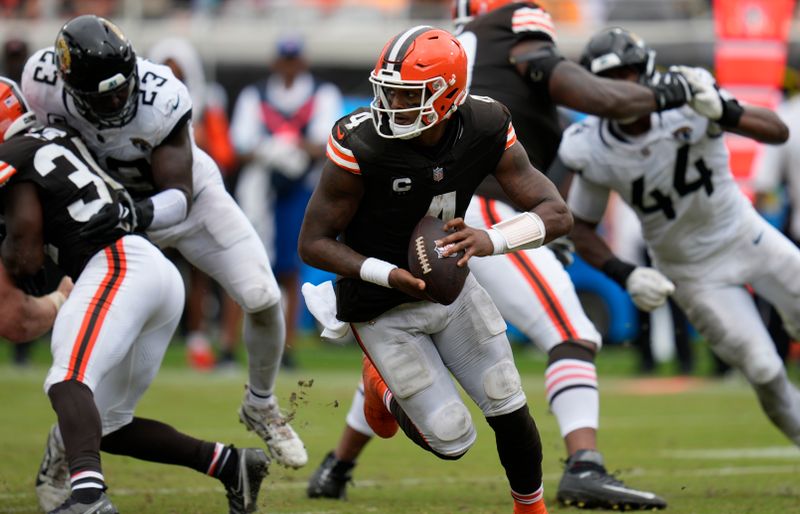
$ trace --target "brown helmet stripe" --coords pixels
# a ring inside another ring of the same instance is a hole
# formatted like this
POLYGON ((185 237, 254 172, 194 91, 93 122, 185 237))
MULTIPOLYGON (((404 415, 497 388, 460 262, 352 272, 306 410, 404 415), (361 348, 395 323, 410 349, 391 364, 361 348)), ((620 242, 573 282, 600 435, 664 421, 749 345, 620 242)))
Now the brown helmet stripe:
POLYGON ((382 68, 391 71, 399 71, 402 64, 402 60, 417 37, 434 28, 430 26, 422 25, 413 27, 395 37, 388 47, 386 52, 383 57, 383 63, 382 68))

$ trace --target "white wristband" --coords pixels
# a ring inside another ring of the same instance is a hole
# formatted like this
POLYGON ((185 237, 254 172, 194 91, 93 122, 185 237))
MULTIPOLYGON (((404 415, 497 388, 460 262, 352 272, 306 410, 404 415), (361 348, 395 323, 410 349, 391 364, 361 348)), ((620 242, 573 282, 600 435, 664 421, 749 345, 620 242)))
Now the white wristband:
POLYGON ((495 224, 487 231, 492 241, 494 248, 493 255, 508 253, 512 251, 536 248, 542 245, 546 236, 544 223, 537 213, 525 212, 495 224))
POLYGON ((146 230, 155 230, 171 226, 181 222, 186 218, 189 210, 186 195, 181 191, 174 188, 169 188, 149 198, 153 205, 153 218, 146 230))
POLYGON ((55 306, 57 313, 61 307, 66 300, 65 295, 59 291, 55 291, 43 297, 52 302, 55 306))
POLYGON ((370 257, 363 262, 360 269, 360 278, 365 281, 389 288, 389 276, 392 270, 398 267, 397 266, 388 262, 375 258, 370 257))

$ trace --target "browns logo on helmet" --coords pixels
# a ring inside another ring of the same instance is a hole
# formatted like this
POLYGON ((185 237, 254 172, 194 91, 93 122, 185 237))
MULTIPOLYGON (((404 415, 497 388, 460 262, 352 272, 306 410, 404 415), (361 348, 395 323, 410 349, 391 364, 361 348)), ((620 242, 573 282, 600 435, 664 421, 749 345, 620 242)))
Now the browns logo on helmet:
POLYGON ((416 26, 397 35, 386 44, 369 79, 373 86, 374 98, 370 105, 376 130, 382 136, 388 138, 412 138, 448 118, 466 98, 467 66, 467 56, 460 42, 449 32, 428 26, 416 26), (400 96, 408 103, 397 101, 400 96))

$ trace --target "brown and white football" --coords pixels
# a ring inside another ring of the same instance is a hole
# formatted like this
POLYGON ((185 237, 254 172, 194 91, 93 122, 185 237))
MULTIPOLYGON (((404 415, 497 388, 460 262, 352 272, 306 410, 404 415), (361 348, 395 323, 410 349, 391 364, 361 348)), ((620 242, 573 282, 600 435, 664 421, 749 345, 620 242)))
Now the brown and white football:
POLYGON ((445 305, 451 304, 459 296, 469 272, 468 266, 458 267, 456 262, 464 255, 463 251, 447 257, 442 256, 442 248, 437 248, 434 242, 446 236, 447 232, 443 230, 444 223, 441 219, 427 215, 420 220, 413 231, 409 244, 408 253, 409 270, 414 276, 423 280, 426 285, 425 291, 432 300, 445 305))

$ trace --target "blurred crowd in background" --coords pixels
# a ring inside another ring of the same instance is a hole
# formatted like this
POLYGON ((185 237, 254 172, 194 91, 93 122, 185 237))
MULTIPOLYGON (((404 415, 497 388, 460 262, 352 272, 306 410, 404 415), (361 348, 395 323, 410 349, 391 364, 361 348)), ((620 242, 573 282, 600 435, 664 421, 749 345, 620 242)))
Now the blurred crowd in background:
MULTIPOLYGON (((88 12, 109 17, 127 16, 136 13, 149 18, 168 16, 217 15, 228 16, 271 16, 285 9, 302 10, 307 14, 324 17, 346 15, 353 11, 372 12, 377 15, 391 16, 406 15, 412 18, 443 18, 451 6, 449 0, 141 0, 70 0, 66 1, 46 0, 1 0, 3 17, 69 17, 88 12)), ((555 20, 568 23, 583 22, 602 22, 607 19, 684 19, 710 15, 711 0, 541 0, 540 4, 550 12, 555 20)))
MULTIPOLYGON (((193 100, 195 140, 218 162, 228 187, 258 231, 271 256, 274 272, 284 291, 288 333, 285 366, 294 366, 291 349, 298 330, 314 336, 317 328, 305 308, 299 290, 304 280, 318 283, 331 278, 300 263, 295 245, 304 209, 316 181, 330 128, 341 115, 370 101, 367 76, 370 63, 362 59, 344 66, 332 63, 307 50, 305 30, 275 34, 270 48, 254 49, 255 57, 232 63, 193 44, 192 38, 171 37, 139 45, 134 34, 131 38, 138 55, 169 66, 188 87, 193 100)), ((353 17, 438 20, 441 27, 450 26, 450 0, 107 0, 39 1, 0 0, 1 27, 11 28, 14 18, 37 24, 39 19, 57 24, 77 14, 92 13, 110 18, 122 27, 152 19, 174 19, 210 16, 226 19, 264 18, 278 24, 290 13, 293 20, 302 19, 307 28, 323 20, 328 30, 339 21, 346 30, 353 31, 353 17)), ((639 350, 640 371, 653 372, 661 362, 674 362, 673 371, 682 374, 695 373, 695 353, 694 332, 675 306, 666 306, 649 317, 638 313, 622 290, 603 275, 577 260, 569 269, 587 312, 609 344, 630 344, 639 350)), ((175 255, 189 291, 182 329, 189 364, 200 370, 237 367, 242 312, 216 284, 175 255)), ((536 0, 549 9, 559 26, 584 28, 572 33, 586 36, 607 25, 625 25, 628 20, 641 21, 710 19, 712 0, 536 0)), ((800 180, 783 171, 800 166, 797 139, 800 134, 800 111, 795 100, 780 109, 794 133, 792 141, 760 158, 752 185, 757 205, 771 221, 783 228, 795 241, 800 241, 800 218, 792 224, 791 204, 800 202, 800 180)), ((636 263, 647 259, 634 214, 612 205, 604 231, 618 255, 636 263)), ((19 80, 26 58, 38 47, 20 31, 5 30, 3 34, 0 74, 19 80)), ((690 45, 664 50, 660 65, 682 62, 712 66, 708 48, 699 51, 690 45)), ((785 86, 787 97, 796 90, 797 65, 790 50, 785 86)), ((799 345, 776 335, 783 357, 800 361, 799 345)), ((29 360, 30 345, 13 345, 14 362, 23 365, 29 360)), ((564 112, 566 122, 580 114, 564 112)), ((379 48, 367 48, 366 53, 377 55, 379 48)), ((341 53, 356 49, 343 45, 341 53)), ((721 374, 726 369, 720 362, 717 369, 721 374)))

